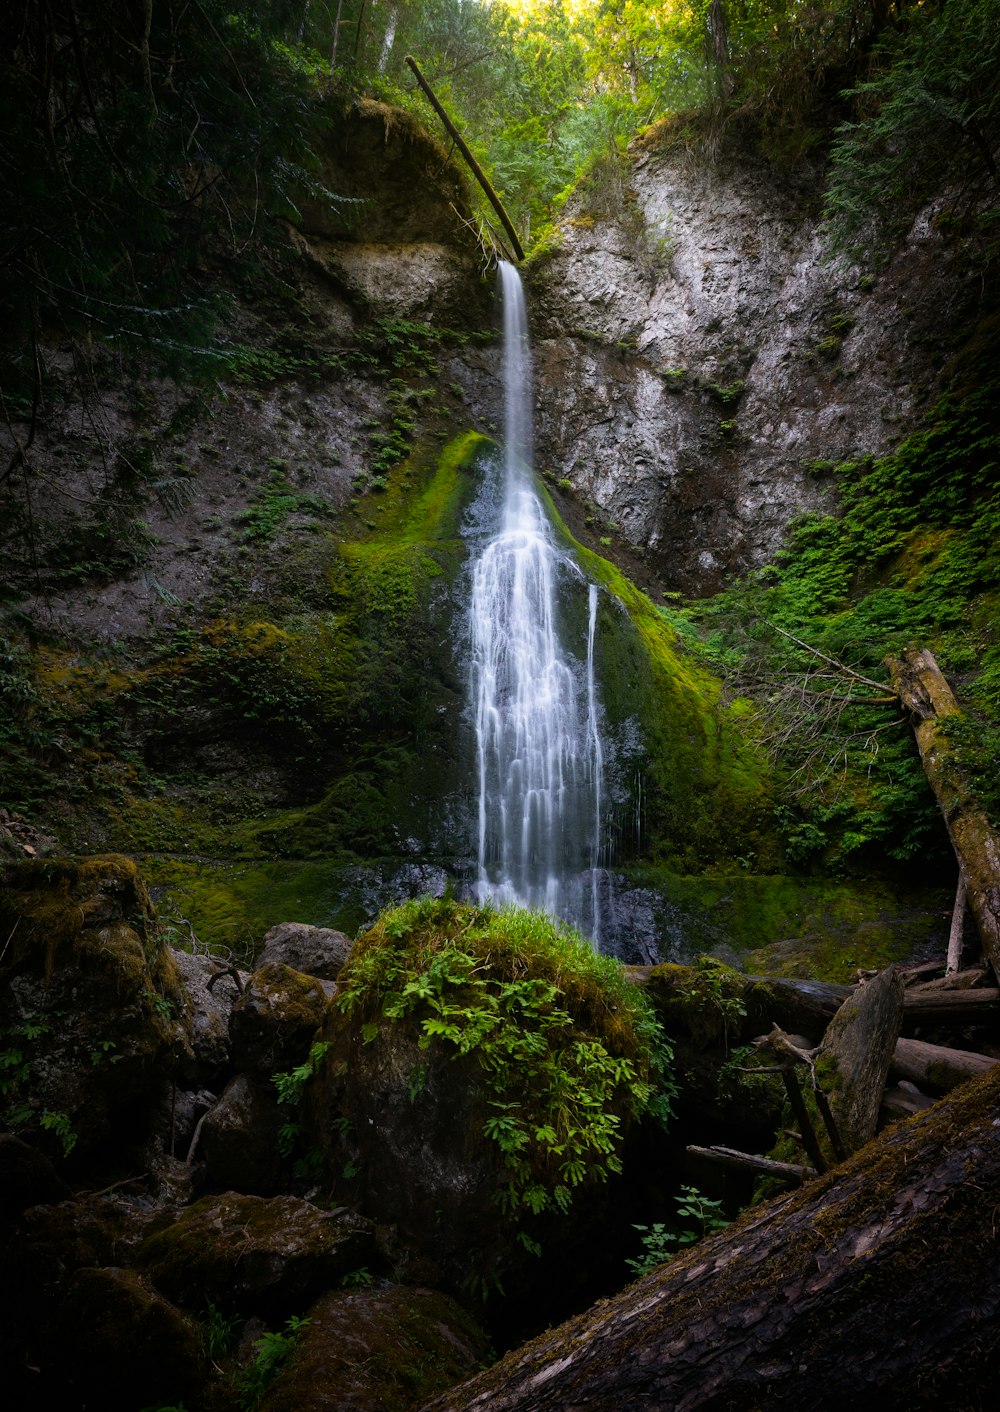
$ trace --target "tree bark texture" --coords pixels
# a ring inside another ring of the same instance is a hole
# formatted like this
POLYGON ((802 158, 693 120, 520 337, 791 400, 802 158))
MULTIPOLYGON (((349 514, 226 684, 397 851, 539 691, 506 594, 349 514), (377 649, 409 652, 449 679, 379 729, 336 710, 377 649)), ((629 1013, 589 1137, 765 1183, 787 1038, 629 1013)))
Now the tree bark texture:
POLYGON ((1000 1346, 1000 1072, 999 1068, 887 1132, 835 1169, 792 1193, 750 1210, 726 1231, 699 1243, 673 1261, 426 1405, 435 1412, 616 1412, 641 1408, 722 1412, 843 1412, 844 1407, 892 1409, 945 1408, 973 1412, 996 1406, 996 1369, 1000 1346))
POLYGON ((965 881, 969 905, 976 922, 983 947, 996 975, 1000 978, 1000 839, 963 780, 952 745, 942 724, 961 713, 952 691, 929 651, 912 649, 889 661, 892 684, 904 708, 909 712, 924 770, 940 807, 965 881))
MULTIPOLYGON (((828 1092, 829 1102, 844 1149, 849 1154, 860 1148, 874 1136, 883 1092, 900 1029, 903 1012, 903 986, 895 967, 890 966, 844 1001, 826 1030, 817 1063, 822 1067, 824 1060, 831 1061, 836 1071, 828 1092)), ((820 1082, 827 1087, 822 1075, 820 1082)))

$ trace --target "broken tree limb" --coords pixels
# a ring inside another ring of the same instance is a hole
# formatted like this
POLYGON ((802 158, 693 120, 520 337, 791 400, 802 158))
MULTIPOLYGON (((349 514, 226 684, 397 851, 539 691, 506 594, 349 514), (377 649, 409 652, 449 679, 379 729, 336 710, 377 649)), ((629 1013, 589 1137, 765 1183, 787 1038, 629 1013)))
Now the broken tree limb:
POLYGON ((690 1145, 685 1149, 687 1154, 727 1170, 774 1177, 799 1185, 817 1174, 815 1168, 780 1161, 755 1154, 746 1153, 722 1146, 705 1147, 690 1145))
POLYGON ((426 1412, 620 1412, 625 1407, 700 1410, 768 1408, 768 1412, 837 1412, 844 1407, 992 1407, 1000 1343, 1000 1241, 994 1214, 1000 1207, 1000 1068, 883 1135, 834 1171, 747 1213, 726 1230, 692 1246, 672 1261, 429 1403, 426 1412))
POLYGON ((441 104, 412 56, 407 55, 405 61, 413 73, 419 85, 461 153, 480 186, 496 212, 510 239, 515 258, 519 261, 524 260, 524 253, 515 228, 498 195, 454 123, 441 104))
POLYGON ((967 888, 964 875, 960 868, 950 928, 946 964, 946 977, 958 973, 961 961, 964 927, 964 917, 967 900, 967 888))
POLYGON ((890 966, 848 998, 829 1024, 816 1062, 820 1082, 826 1091, 844 1150, 854 1152, 874 1137, 882 1096, 903 1017, 903 986, 895 966, 890 966))
POLYGON ((902 1038, 897 1041, 890 1066, 890 1072, 894 1078, 906 1080, 923 1088, 928 1087, 940 1093, 947 1092, 972 1078, 981 1076, 1000 1061, 992 1056, 940 1046, 908 1038, 902 1038))
POLYGON ((924 771, 940 807, 966 886, 969 905, 975 919, 984 951, 996 975, 1000 978, 1000 838, 964 780, 944 724, 962 714, 953 694, 930 651, 912 648, 888 662, 892 683, 904 708, 909 712, 924 771))

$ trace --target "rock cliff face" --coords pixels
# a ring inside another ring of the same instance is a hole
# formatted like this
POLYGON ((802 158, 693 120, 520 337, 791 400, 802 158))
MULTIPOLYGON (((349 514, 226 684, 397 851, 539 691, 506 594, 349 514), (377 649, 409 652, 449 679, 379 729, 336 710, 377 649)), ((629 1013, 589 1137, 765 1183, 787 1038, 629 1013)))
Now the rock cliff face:
POLYGON ((933 394, 951 326, 963 307, 965 290, 951 267, 929 212, 918 221, 898 258, 874 277, 827 263, 818 218, 819 174, 776 172, 748 153, 725 152, 716 163, 663 139, 635 152, 629 188, 611 183, 585 193, 552 253, 538 261, 530 277, 538 390, 538 459, 555 479, 568 481, 596 527, 640 552, 665 587, 699 595, 770 559, 796 513, 834 506, 830 468, 840 461, 880 454, 896 443, 933 394))

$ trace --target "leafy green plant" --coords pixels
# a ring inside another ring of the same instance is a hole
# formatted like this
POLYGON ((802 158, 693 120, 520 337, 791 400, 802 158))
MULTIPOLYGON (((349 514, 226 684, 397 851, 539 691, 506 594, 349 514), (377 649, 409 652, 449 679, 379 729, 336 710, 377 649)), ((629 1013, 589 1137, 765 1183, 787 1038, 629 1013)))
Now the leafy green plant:
MULTIPOLYGON (((311 1046, 307 1059, 304 1063, 287 1072, 277 1073, 272 1076, 272 1082, 277 1090, 279 1104, 298 1107, 307 1084, 317 1071, 330 1047, 329 1043, 318 1041, 311 1046)), ((280 1155, 287 1158, 293 1155, 302 1132, 301 1126, 296 1120, 289 1120, 282 1124, 278 1131, 277 1144, 280 1155)), ((314 1170, 318 1164, 316 1154, 308 1153, 296 1165, 298 1176, 300 1167, 304 1173, 314 1170)))
POLYGON ((626 1259, 626 1266, 638 1277, 675 1258, 679 1249, 692 1244, 707 1235, 725 1228, 730 1223, 719 1214, 722 1206, 721 1201, 708 1198, 694 1186, 683 1186, 676 1203, 676 1211, 679 1222, 686 1223, 681 1230, 674 1229, 661 1222, 650 1225, 634 1224, 632 1228, 639 1232, 644 1249, 643 1256, 626 1259))
POLYGON ((499 1151, 508 1177, 499 1197, 502 1208, 514 1213, 569 1209, 574 1189, 619 1171, 623 1118, 651 1112, 665 1118, 669 1110, 671 1054, 656 1020, 642 994, 627 984, 618 963, 599 955, 572 930, 539 913, 464 906, 448 899, 418 901, 390 911, 357 944, 340 979, 339 1006, 359 1019, 363 1039, 372 1043, 384 1023, 417 1022, 421 1047, 442 1046, 454 1056, 476 1055, 490 1111, 482 1129, 499 1151))
POLYGON ((241 1373, 238 1380, 238 1404, 242 1412, 255 1412, 264 1393, 285 1365, 300 1340, 303 1331, 310 1323, 309 1317, 292 1316, 286 1321, 283 1330, 266 1333, 254 1342, 254 1359, 241 1373))
MULTIPOLYGON (((39 1108, 30 1098, 29 1084, 31 1076, 33 1047, 51 1033, 56 1018, 52 1017, 19 1020, 0 1035, 0 1109, 0 1117, 14 1131, 36 1128, 52 1134, 58 1141, 64 1157, 68 1157, 79 1139, 66 1112, 39 1108)), ((107 1041, 91 1062, 99 1062, 108 1048, 114 1049, 114 1041, 107 1041)))
POLYGON ((219 1361, 229 1356, 234 1350, 241 1321, 238 1316, 225 1314, 214 1302, 208 1301, 199 1322, 202 1345, 207 1359, 213 1364, 218 1366, 219 1361))
POLYGON ((712 1036, 721 1031, 724 1044, 728 1045, 729 1030, 746 1016, 746 1006, 742 997, 742 979, 728 966, 712 956, 699 956, 692 968, 690 981, 678 988, 688 1007, 700 1012, 701 1026, 712 1036))

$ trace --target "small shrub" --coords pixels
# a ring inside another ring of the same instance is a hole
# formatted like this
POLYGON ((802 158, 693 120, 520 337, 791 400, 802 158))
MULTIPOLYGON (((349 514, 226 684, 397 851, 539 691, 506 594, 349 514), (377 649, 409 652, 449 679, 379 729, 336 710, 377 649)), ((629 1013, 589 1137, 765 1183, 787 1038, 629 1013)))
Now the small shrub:
POLYGON ((626 1265, 638 1277, 675 1258, 678 1249, 689 1245, 709 1234, 725 1228, 730 1223, 720 1215, 721 1202, 704 1196, 695 1186, 683 1186, 675 1208, 679 1219, 687 1225, 679 1231, 671 1229, 664 1223, 656 1223, 652 1225, 634 1224, 633 1228, 640 1233, 645 1253, 640 1257, 626 1260, 626 1265))

